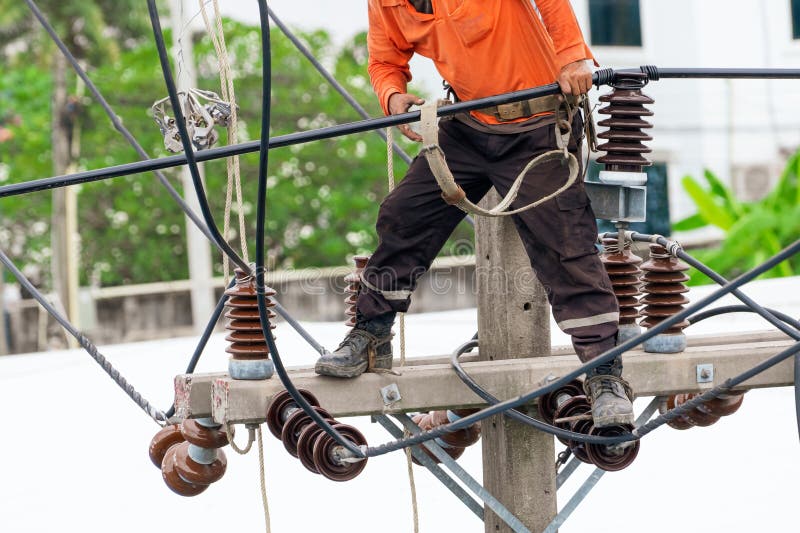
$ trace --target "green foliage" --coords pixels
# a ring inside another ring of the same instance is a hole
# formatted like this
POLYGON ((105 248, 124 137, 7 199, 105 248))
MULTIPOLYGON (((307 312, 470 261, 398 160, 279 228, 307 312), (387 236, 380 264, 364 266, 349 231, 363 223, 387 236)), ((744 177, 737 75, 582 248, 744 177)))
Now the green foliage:
MULTIPOLYGON (((727 232, 719 248, 697 252, 698 258, 720 274, 729 279, 753 268, 795 241, 800 237, 800 188, 797 183, 800 172, 800 150, 790 158, 775 188, 762 200, 755 202, 739 202, 728 187, 723 184, 712 172, 706 171, 704 176, 709 188, 702 187, 696 180, 689 176, 684 177, 682 183, 698 208, 698 213, 677 223, 673 227, 677 232, 713 225, 727 232)), ((762 277, 792 276, 800 272, 800 258, 795 257, 764 273, 762 277)), ((692 284, 708 283, 704 276, 692 271, 692 284)))
MULTIPOLYGON (((373 251, 377 243, 374 227, 379 202, 387 191, 385 144, 372 132, 272 150, 270 154, 267 224, 267 245, 270 268, 342 265, 349 255, 373 251)), ((81 284, 108 285, 188 278, 184 216, 151 173, 81 185, 78 201, 81 242, 81 284)), ((22 124, 13 127, 15 138, 0 145, 0 177, 10 184, 51 175, 49 90, 51 77, 45 68, 33 61, 20 60, 0 78, 0 116, 11 111, 22 117, 22 124)), ((361 119, 277 30, 273 30, 272 136, 353 121, 361 119)), ((95 64, 88 72, 115 111, 151 157, 168 156, 149 109, 153 102, 167 95, 152 39, 139 39, 116 56, 95 64)), ((50 194, 41 192, 0 202, 0 243, 19 263, 48 271, 50 194)), ((235 77, 236 95, 240 110, 240 142, 260 136, 261 59, 258 29, 226 19, 224 29, 235 77)), ((366 74, 366 35, 360 34, 338 51, 325 31, 300 34, 314 54, 332 67, 336 76, 374 117, 381 114, 366 74)), ((89 98, 82 99, 80 169, 94 169, 138 160, 133 149, 113 130, 102 109, 89 98)), ((257 153, 241 158, 242 187, 251 259, 255 222, 257 153)), ((201 88, 220 92, 217 61, 210 39, 204 37, 194 44, 201 88)), ((220 230, 224 211, 226 179, 225 161, 206 163, 207 193, 220 230)), ((181 188, 175 169, 165 172, 180 192, 181 188)), ((405 164, 396 157, 398 180, 405 164)), ((235 204, 230 226, 237 228, 235 204)), ((221 258, 216 257, 215 271, 221 272, 221 258)), ((236 250, 239 240, 237 236, 230 241, 236 250)))

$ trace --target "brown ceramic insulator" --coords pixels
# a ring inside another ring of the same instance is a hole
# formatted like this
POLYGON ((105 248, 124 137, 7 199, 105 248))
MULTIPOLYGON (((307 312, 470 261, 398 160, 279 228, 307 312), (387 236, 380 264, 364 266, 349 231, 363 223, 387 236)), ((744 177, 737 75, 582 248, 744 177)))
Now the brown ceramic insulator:
POLYGON ((221 430, 219 426, 215 428, 206 427, 200 424, 194 419, 187 419, 182 422, 181 427, 181 433, 184 439, 190 443, 202 448, 212 449, 221 448, 227 445, 229 441, 227 433, 221 430))
MULTIPOLYGON (((241 269, 235 269, 236 284, 224 292, 229 298, 226 304, 227 310, 225 317, 229 319, 225 329, 231 331, 225 338, 230 344, 226 351, 232 355, 234 359, 264 359, 269 357, 269 350, 262 330, 259 316, 255 278, 241 269)), ((271 298, 277 293, 272 289, 265 286, 266 306, 270 309, 276 305, 271 298)), ((270 319, 276 317, 275 313, 269 309, 268 314, 270 319)), ((275 324, 271 322, 271 329, 275 328, 275 324)))
POLYGON ((168 450, 174 445, 179 444, 185 441, 179 424, 173 424, 164 427, 155 435, 151 441, 149 448, 149 456, 154 465, 160 469, 162 465, 163 460, 166 455, 168 450))
MULTIPOLYGON (((284 423, 292 413, 300 408, 291 396, 288 391, 284 390, 274 396, 267 410, 266 417, 267 426, 272 434, 280 440, 284 423)), ((313 394, 306 390, 298 388, 298 392, 313 406, 319 406, 319 402, 313 394)))
POLYGON ((632 253, 629 247, 623 246, 621 251, 616 238, 607 238, 602 240, 606 250, 599 256, 607 272, 619 304, 620 316, 619 321, 620 325, 635 324, 636 319, 640 317, 638 296, 641 296, 641 269, 637 266, 643 262, 642 258, 632 253))
MULTIPOLYGON (((688 412, 667 423, 675 429, 686 429, 697 426, 702 427, 709 426, 719 421, 721 417, 735 413, 743 402, 744 392, 732 392, 704 402, 688 412)), ((698 394, 677 394, 668 397, 662 412, 677 407, 698 396, 698 394)))
POLYGON ((643 132, 644 129, 653 128, 652 124, 642 118, 652 116, 653 112, 644 106, 654 103, 653 99, 642 93, 641 89, 647 82, 646 74, 643 79, 637 72, 614 84, 614 88, 610 93, 600 96, 600 101, 610 104, 599 109, 598 114, 610 116, 598 122, 598 126, 609 128, 598 134, 598 138, 607 141, 599 145, 596 150, 606 152, 604 156, 597 158, 598 163, 602 163, 608 171, 642 172, 642 168, 652 163, 642 155, 652 151, 643 143, 652 140, 651 136, 643 132))
POLYGON ((314 424, 309 424, 302 429, 297 440, 297 456, 301 463, 312 473, 320 474, 314 462, 313 455, 313 447, 318 436, 324 432, 323 428, 314 424))
POLYGON ((358 294, 360 290, 361 282, 361 275, 369 260, 370 256, 354 256, 355 271, 347 275, 344 279, 347 284, 345 291, 348 295, 344 301, 346 305, 345 315, 349 318, 345 324, 349 327, 355 326, 356 320, 356 309, 358 294))
POLYGON ((189 497, 198 495, 207 489, 209 485, 207 484, 198 485, 188 482, 181 478, 176 468, 176 458, 177 444, 169 450, 161 465, 162 477, 167 486, 174 492, 179 495, 189 497))
MULTIPOLYGON (((627 447, 620 448, 598 444, 586 443, 585 446, 586 452, 591 462, 601 469, 607 471, 618 471, 623 469, 632 464, 638 454, 640 446, 640 441, 636 440, 629 443, 627 447)), ((589 431, 589 435, 609 437, 619 436, 631 432, 634 428, 630 425, 622 425, 596 428, 592 425, 589 431)))
MULTIPOLYGON (((560 421, 558 420, 583 415, 591 412, 591 407, 586 396, 581 394, 573 396, 559 404, 553 415, 554 419, 554 425, 558 428, 575 432, 584 433, 588 431, 591 420, 560 421), (589 421, 589 425, 583 424, 589 421)), ((583 462, 591 463, 586 453, 584 446, 577 442, 557 435, 560 442, 569 447, 575 456, 583 462)))
MULTIPOLYGON (((354 478, 362 472, 367 462, 366 458, 354 462, 346 461, 339 461, 337 456, 344 449, 331 436, 323 432, 316 438, 313 448, 313 457, 315 465, 320 474, 334 481, 346 481, 354 478)), ((354 427, 344 424, 334 424, 333 427, 343 436, 358 446, 367 446, 366 438, 354 427)))
POLYGON ((539 413, 543 420, 552 426, 554 419, 554 413, 562 403, 574 396, 579 396, 584 395, 582 381, 576 379, 562 387, 546 394, 542 395, 539 401, 539 413))
MULTIPOLYGON (((446 433, 439 438, 440 444, 444 443, 443 449, 454 459, 461 456, 465 448, 474 444, 480 439, 480 423, 478 422, 467 427, 450 433, 446 433)), ((421 414, 415 415, 412 419, 424 432, 449 423, 448 411, 444 410, 438 410, 427 414, 421 414)), ((477 411, 473 409, 460 409, 452 412, 459 417, 467 416, 477 411)), ((422 448, 431 458, 438 462, 436 458, 423 447, 422 448)))
MULTIPOLYGON (((297 448, 299 436, 303 429, 309 425, 315 425, 315 423, 309 415, 301 410, 295 412, 290 415, 284 424, 281 435, 281 439, 286 450, 294 457, 298 456, 297 448)), ((312 408, 330 423, 336 422, 331 415, 323 408, 316 406, 312 408)))
POLYGON ((168 458, 174 460, 174 469, 184 481, 196 486, 209 485, 217 481, 222 478, 226 470, 227 464, 226 456, 222 450, 216 450, 216 458, 211 464, 205 464, 199 463, 192 459, 189 453, 189 442, 184 442, 171 449, 168 458))
MULTIPOLYGON (((682 415, 668 421, 667 424, 674 429, 685 430, 692 428, 694 425, 689 419, 682 415)), ((672 395, 667 397, 665 401, 663 401, 659 407, 659 411, 662 415, 673 409, 679 404, 675 403, 679 396, 683 397, 685 395, 672 395)))
MULTIPOLYGON (((682 311, 689 300, 683 293, 689 292, 689 288, 683 283, 690 278, 684 272, 689 269, 688 265, 682 261, 669 255, 663 246, 656 244, 650 244, 651 258, 640 267, 645 273, 642 279, 644 283, 642 290, 645 295, 640 301, 644 306, 640 314, 646 317, 639 324, 650 329, 667 318, 682 311)), ((663 334, 674 334, 679 333, 690 324, 685 319, 668 329, 663 334)))
POLYGON ((703 403, 697 408, 704 410, 710 414, 722 417, 730 415, 736 412, 741 406, 743 402, 744 392, 733 392, 728 394, 723 394, 718 397, 703 403))

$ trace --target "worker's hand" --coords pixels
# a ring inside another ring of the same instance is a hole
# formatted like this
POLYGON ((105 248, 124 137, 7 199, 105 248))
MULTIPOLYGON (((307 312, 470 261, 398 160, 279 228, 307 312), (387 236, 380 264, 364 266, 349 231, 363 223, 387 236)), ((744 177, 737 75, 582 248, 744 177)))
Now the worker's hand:
POLYGON ((567 64, 562 68, 557 80, 563 93, 577 96, 588 92, 592 85, 592 72, 586 60, 580 60, 567 64))
MULTIPOLYGON (((421 105, 426 102, 417 96, 409 93, 395 93, 390 96, 388 103, 388 108, 391 115, 401 114, 407 112, 412 105, 421 105)), ((404 136, 413 141, 420 142, 423 140, 421 135, 411 129, 408 124, 397 126, 404 136)))

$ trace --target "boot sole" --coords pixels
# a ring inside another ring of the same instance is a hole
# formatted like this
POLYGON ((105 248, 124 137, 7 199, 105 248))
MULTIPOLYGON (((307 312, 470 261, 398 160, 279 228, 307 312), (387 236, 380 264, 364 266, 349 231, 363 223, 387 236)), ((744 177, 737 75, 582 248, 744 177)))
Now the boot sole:
POLYGON ((326 364, 323 362, 318 361, 315 366, 315 372, 319 375, 341 378, 352 378, 357 377, 365 371, 367 367, 367 362, 365 361, 355 366, 349 367, 338 365, 326 364))

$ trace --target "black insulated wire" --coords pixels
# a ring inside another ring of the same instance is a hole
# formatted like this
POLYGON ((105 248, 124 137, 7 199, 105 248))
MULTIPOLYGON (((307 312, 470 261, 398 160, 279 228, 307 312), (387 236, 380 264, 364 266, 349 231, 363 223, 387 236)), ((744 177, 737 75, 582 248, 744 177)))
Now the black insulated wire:
POLYGON ((250 266, 235 252, 221 235, 216 225, 207 200, 203 183, 199 171, 191 140, 188 133, 182 108, 179 100, 178 93, 173 77, 157 9, 155 0, 148 0, 147 4, 155 41, 157 48, 164 79, 175 119, 184 149, 184 157, 189 169, 202 214, 208 229, 211 233, 213 240, 236 265, 246 272, 250 272, 250 266))
MULTIPOLYGON (((0 187, 0 198, 36 191, 95 181, 187 164, 189 156, 198 163, 253 152, 260 150, 261 141, 251 141, 238 144, 204 150, 190 156, 185 154, 120 165, 66 175, 34 180, 0 187)), ((411 123, 420 120, 420 111, 416 110, 401 114, 336 125, 304 132, 297 132, 272 138, 268 142, 271 149, 411 123)), ((800 79, 800 69, 659 69, 660 78, 726 78, 771 79, 800 79)), ((437 109, 437 116, 441 117, 558 93, 560 89, 557 83, 468 101, 463 101, 437 109)), ((606 69, 593 73, 593 83, 597 85, 601 80, 608 84, 616 75, 628 72, 640 73, 642 69, 606 69)))
POLYGON ((269 156, 268 146, 271 106, 271 44, 267 0, 258 0, 261 31, 262 57, 262 105, 261 142, 259 154, 256 241, 256 266, 255 271, 258 307, 262 330, 270 351, 277 374, 287 391, 300 408, 320 427, 337 442, 356 457, 365 457, 364 452, 356 445, 347 439, 327 423, 299 392, 290 379, 282 361, 271 331, 265 295, 265 245, 266 223, 267 172, 269 156))
MULTIPOLYGON (((800 251, 800 240, 796 242, 753 269, 741 275, 716 291, 646 331, 639 336, 626 341, 547 385, 513 399, 506 400, 479 412, 462 418, 450 424, 441 426, 408 438, 388 443, 381 446, 368 448, 367 455, 371 457, 381 455, 436 438, 459 429, 463 429, 481 420, 529 402, 562 386, 595 367, 609 361, 646 340, 664 331, 723 296, 727 294, 800 251)), ((768 367, 763 367, 763 363, 754 368, 761 368, 761 371, 792 355, 793 351, 781 353, 779 358, 772 358, 768 367)), ((654 428, 667 422, 662 418, 656 426, 653 422, 648 423, 648 427, 654 428)), ((630 433, 628 440, 635 440, 639 436, 630 433)))
MULTIPOLYGON (((629 434, 613 437, 594 436, 562 429, 529 416, 516 410, 512 409, 504 412, 504 415, 516 421, 552 435, 578 442, 590 443, 604 445, 610 445, 631 441, 629 434)), ((474 338, 462 345, 451 354, 451 365, 458 376, 466 386, 490 405, 498 404, 500 400, 478 384, 465 370, 459 361, 459 357, 468 351, 479 346, 478 340, 474 338)))

